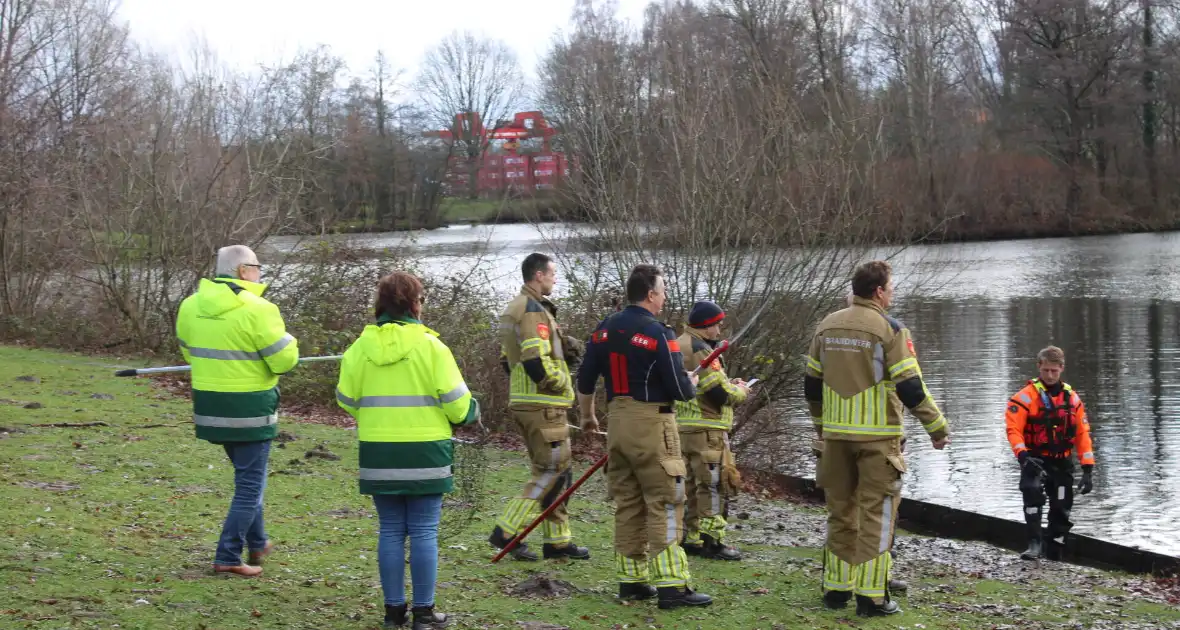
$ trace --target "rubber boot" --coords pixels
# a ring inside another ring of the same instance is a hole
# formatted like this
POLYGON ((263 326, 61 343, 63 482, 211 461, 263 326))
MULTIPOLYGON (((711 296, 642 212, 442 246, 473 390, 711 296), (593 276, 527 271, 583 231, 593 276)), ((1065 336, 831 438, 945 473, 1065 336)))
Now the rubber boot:
POLYGON ((875 604, 872 598, 860 595, 857 595, 857 615, 862 617, 885 616, 896 614, 902 612, 899 605, 895 602, 887 598, 882 604, 875 604))
MULTIPOLYGON (((521 540, 508 554, 517 560, 526 561, 536 561, 540 559, 536 554, 528 549, 528 544, 521 540)), ((499 549, 503 549, 511 542, 512 538, 506 535, 503 531, 500 526, 495 526, 488 540, 490 544, 499 549)))
POLYGON ((685 606, 692 607, 709 606, 712 602, 712 598, 708 595, 701 593, 697 593, 687 587, 661 587, 657 589, 658 595, 658 608, 663 609, 672 609, 685 606))
POLYGON ((680 545, 687 555, 692 556, 700 556, 703 550, 703 544, 699 543, 686 543, 687 536, 682 538, 680 545))
POLYGON ((842 591, 830 590, 823 593, 823 599, 825 607, 833 610, 846 608, 848 603, 852 597, 852 591, 842 591))
POLYGON ((902 580, 890 579, 888 582, 888 588, 890 593, 906 593, 908 589, 908 584, 902 580))
POLYGON ((412 609, 413 619, 412 630, 427 630, 446 627, 448 623, 447 615, 440 613, 436 613, 433 606, 428 607, 415 607, 412 609))
POLYGON ((1059 543, 1058 539, 1049 538, 1042 543, 1042 552, 1045 558, 1052 561, 1059 561, 1063 558, 1065 546, 1064 543, 1064 535, 1062 535, 1059 543))
POLYGON ((580 547, 572 543, 568 543, 564 545, 556 545, 545 543, 542 549, 544 559, 564 558, 577 559, 589 559, 591 555, 587 547, 580 547))
POLYGON ((388 629, 404 626, 407 620, 407 604, 402 604, 397 606, 385 604, 385 614, 383 627, 388 629))
POLYGON ((739 561, 742 557, 741 553, 734 547, 728 546, 706 534, 702 534, 702 547, 701 556, 705 558, 734 561, 739 561))
POLYGON ((1020 554, 1021 559, 1028 560, 1039 560, 1042 556, 1042 541, 1040 536, 1038 536, 1029 540, 1028 548, 1020 554))
POLYGON ((619 591, 618 598, 624 600, 644 600, 649 599, 658 595, 657 589, 649 584, 645 583, 619 583, 619 591))

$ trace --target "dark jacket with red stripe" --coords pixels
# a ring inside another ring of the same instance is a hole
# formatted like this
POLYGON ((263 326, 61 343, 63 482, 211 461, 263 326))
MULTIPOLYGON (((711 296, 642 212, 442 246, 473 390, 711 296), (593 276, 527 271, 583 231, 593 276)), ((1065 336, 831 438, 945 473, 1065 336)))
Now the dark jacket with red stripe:
POLYGON ((578 391, 588 396, 594 393, 599 375, 604 377, 608 401, 619 396, 628 396, 638 401, 668 404, 677 401, 689 401, 695 399, 696 391, 683 367, 683 359, 673 329, 658 321, 648 310, 636 305, 630 305, 621 311, 613 314, 603 321, 591 336, 584 359, 578 371, 577 382, 578 391))

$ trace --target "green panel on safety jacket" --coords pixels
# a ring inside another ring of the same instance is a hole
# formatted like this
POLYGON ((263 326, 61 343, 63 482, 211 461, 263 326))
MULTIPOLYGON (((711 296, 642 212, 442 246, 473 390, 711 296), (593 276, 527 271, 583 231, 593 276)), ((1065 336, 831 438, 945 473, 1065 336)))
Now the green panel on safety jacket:
POLYGON ((197 437, 215 443, 252 441, 272 439, 278 434, 278 376, 296 367, 299 356, 297 341, 287 332, 278 308, 262 297, 268 285, 226 277, 200 280, 197 292, 182 302, 177 315, 176 330, 179 346, 186 362, 190 364, 195 432, 197 437))
POLYGON ((361 493, 416 495, 446 493, 453 489, 453 465, 452 427, 475 422, 479 417, 479 405, 468 389, 451 352, 438 338, 438 334, 410 317, 397 320, 382 318, 378 323, 369 325, 343 355, 336 395, 338 404, 356 419, 359 444, 359 485, 361 493))
MULTIPOLYGON (((692 401, 677 401, 674 407, 679 428, 702 428, 728 431, 732 429, 735 405, 745 402, 746 392, 729 382, 721 359, 717 358, 698 372, 697 396, 692 401), (719 386, 726 392, 726 403, 719 408, 710 401, 707 392, 719 386)), ((702 335, 699 329, 687 328, 678 339, 684 358, 685 369, 690 372, 712 353, 713 347, 702 335), (690 351, 684 352, 687 347, 690 351)))

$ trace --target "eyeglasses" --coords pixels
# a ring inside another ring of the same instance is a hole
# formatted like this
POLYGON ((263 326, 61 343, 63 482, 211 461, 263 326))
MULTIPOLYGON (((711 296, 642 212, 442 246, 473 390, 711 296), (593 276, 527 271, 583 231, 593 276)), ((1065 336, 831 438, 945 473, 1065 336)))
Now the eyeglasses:
POLYGON ((260 264, 254 264, 244 263, 240 266, 252 267, 257 268, 260 272, 262 269, 262 265, 260 264))

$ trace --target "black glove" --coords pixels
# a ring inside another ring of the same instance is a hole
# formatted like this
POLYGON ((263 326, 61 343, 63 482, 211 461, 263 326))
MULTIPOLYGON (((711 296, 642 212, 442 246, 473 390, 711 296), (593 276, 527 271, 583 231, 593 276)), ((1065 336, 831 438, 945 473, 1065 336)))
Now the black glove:
POLYGON ((1093 465, 1082 465, 1083 473, 1076 490, 1082 494, 1087 494, 1092 491, 1093 487, 1092 478, 1092 471, 1093 465))

